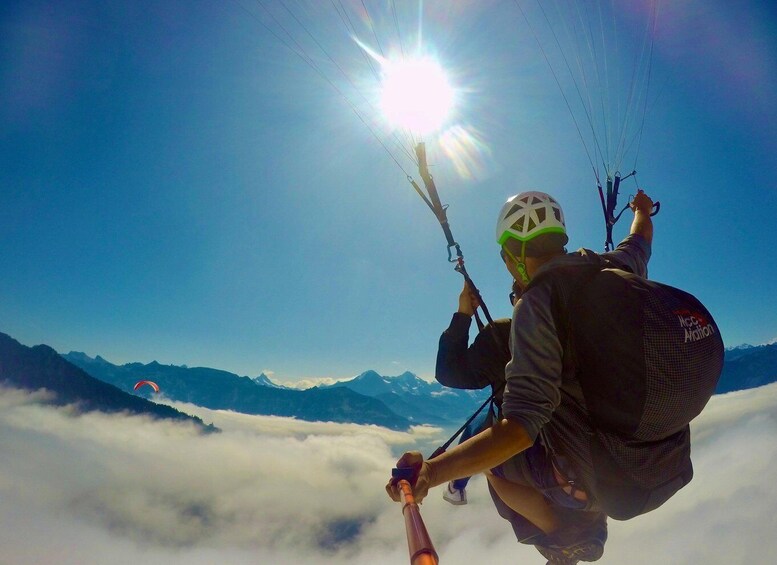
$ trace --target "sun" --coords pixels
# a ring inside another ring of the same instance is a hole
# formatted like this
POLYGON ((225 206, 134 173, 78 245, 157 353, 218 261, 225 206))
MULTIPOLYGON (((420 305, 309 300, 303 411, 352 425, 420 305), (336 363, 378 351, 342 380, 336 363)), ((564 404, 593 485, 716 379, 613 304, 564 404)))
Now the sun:
POLYGON ((415 134, 423 136, 428 135, 442 128, 452 113, 456 100, 456 94, 439 62, 432 57, 420 57, 398 61, 386 60, 382 61, 382 78, 380 94, 380 107, 386 120, 394 128, 408 129, 415 134))

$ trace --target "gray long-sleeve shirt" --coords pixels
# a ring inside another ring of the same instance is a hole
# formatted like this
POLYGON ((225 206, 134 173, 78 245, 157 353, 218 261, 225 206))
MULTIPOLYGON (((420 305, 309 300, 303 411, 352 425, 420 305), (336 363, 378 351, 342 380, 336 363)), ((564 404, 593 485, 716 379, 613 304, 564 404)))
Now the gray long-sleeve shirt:
MULTIPOLYGON (((574 376, 574 367, 566 363, 563 349, 552 313, 551 291, 548 285, 538 285, 525 292, 514 308, 510 342, 511 359, 504 369, 507 383, 502 410, 506 418, 520 422, 533 440, 544 427, 555 447, 573 458, 586 476, 590 460, 586 436, 591 430, 580 387, 574 376)), ((623 240, 614 251, 597 255, 591 251, 583 249, 554 258, 539 269, 535 276, 555 267, 601 263, 601 257, 614 266, 647 278, 647 265, 651 252, 650 244, 640 235, 630 235, 623 240)))

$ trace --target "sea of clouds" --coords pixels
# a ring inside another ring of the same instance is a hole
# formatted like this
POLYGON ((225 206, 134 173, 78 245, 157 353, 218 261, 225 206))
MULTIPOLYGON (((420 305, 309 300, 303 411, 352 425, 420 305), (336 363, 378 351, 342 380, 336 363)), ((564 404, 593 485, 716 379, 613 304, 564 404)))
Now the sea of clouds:
MULTIPOLYGON (((400 506, 388 499, 383 489, 394 461, 403 450, 416 446, 426 453, 446 439, 441 429, 420 426, 405 434, 372 426, 305 422, 284 418, 252 416, 173 403, 177 407, 213 423, 223 431, 205 435, 192 425, 152 420, 135 416, 84 414, 39 403, 45 395, 0 388, 0 564, 213 564, 299 563, 333 565, 354 563, 403 564, 409 562, 400 506)), ((695 480, 657 511, 627 522, 610 521, 610 538, 601 564, 745 564, 774 562, 777 551, 777 440, 777 386, 773 385, 715 397, 692 425, 695 480)), ((470 565, 474 562, 545 564, 534 548, 516 544, 510 526, 496 514, 481 476, 470 482, 468 506, 452 507, 442 500, 438 488, 423 502, 422 513, 443 564, 470 565)))

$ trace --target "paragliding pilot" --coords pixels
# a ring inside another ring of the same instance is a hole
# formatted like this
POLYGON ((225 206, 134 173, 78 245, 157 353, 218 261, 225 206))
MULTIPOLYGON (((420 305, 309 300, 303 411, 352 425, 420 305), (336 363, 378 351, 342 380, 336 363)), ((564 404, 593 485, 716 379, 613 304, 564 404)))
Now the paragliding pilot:
MULTIPOLYGON (((492 331, 507 335, 504 320, 485 328, 468 348, 468 329, 478 299, 464 287, 458 311, 441 338, 436 377, 443 385, 475 389, 491 384, 498 392, 506 379, 499 414, 491 426, 435 458, 425 460, 420 452, 404 453, 396 467, 413 469, 413 490, 419 502, 434 486, 443 485, 452 492, 451 481, 483 472, 500 515, 510 521, 519 542, 532 544, 550 563, 569 564, 600 559, 607 537, 607 517, 625 520, 657 508, 692 479, 689 421, 699 414, 713 392, 722 368, 723 345, 716 325, 704 307, 690 294, 646 279, 653 235, 652 201, 641 189, 630 204, 635 216, 628 236, 612 251, 600 255, 584 248, 569 254, 564 247, 568 241, 562 208, 551 196, 541 192, 524 192, 507 200, 498 217, 496 238, 506 267, 518 292, 509 333, 509 350, 487 336, 492 331), (683 321, 702 320, 712 328, 702 340, 685 340, 683 321)), ((400 500, 394 480, 385 487, 392 500, 400 500)))

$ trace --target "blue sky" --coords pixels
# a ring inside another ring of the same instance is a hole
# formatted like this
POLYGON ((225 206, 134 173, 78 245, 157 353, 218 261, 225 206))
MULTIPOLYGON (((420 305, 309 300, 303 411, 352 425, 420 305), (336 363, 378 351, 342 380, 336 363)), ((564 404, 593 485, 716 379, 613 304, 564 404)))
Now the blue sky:
MULTIPOLYGON (((287 5, 366 96, 373 95, 374 79, 330 2, 5 2, 0 10, 0 328, 27 345, 46 343, 60 351, 81 350, 117 363, 136 361, 212 366, 251 376, 267 370, 280 382, 313 377, 348 377, 370 368, 389 375, 408 370, 431 377, 438 338, 456 307, 462 279, 448 265, 442 231, 393 161, 335 88, 271 34, 288 29, 331 80, 362 107, 358 96, 283 7, 287 5)), ((651 277, 695 293, 715 315, 727 344, 762 343, 777 337, 777 262, 773 251, 777 138, 775 12, 760 2, 693 1, 660 4, 648 107, 638 161, 639 185, 664 204, 656 225, 651 277)), ((422 11, 424 47, 437 55, 461 91, 460 105, 447 126, 461 126, 479 139, 469 175, 460 175, 432 136, 427 140, 433 173, 469 269, 495 316, 509 316, 509 282, 493 239, 494 217, 508 195, 535 188, 554 194, 565 209, 572 247, 602 248, 604 233, 591 167, 551 74, 514 2, 426 2, 422 11)), ((365 2, 386 51, 400 44, 390 6, 394 6, 405 49, 418 36, 417 2, 365 2)), ((623 2, 621 31, 646 17, 640 1, 623 2)), ((360 2, 342 2, 360 29, 360 2)), ((532 3, 521 2, 539 31, 542 18, 532 3)), ((628 221, 616 226, 616 239, 626 234, 628 221)), ((366 109, 361 118, 380 121, 366 109)), ((391 138, 377 125, 381 140, 391 138)))

